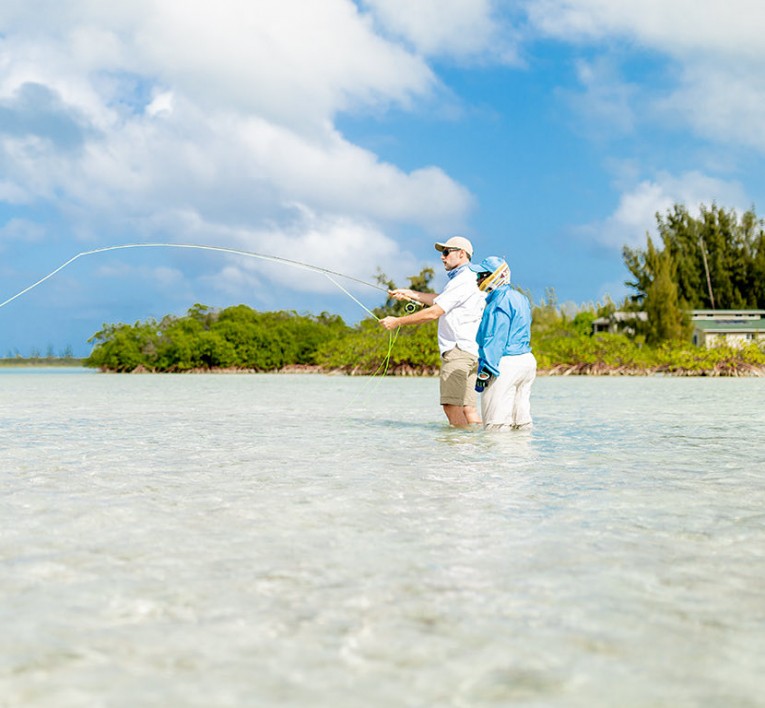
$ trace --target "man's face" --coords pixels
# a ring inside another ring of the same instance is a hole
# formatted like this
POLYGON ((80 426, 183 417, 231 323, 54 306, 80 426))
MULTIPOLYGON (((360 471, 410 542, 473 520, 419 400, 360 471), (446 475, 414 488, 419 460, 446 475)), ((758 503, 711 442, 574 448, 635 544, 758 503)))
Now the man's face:
POLYGON ((462 264, 464 251, 460 249, 450 248, 444 248, 441 252, 441 256, 442 262, 446 271, 452 270, 462 264))

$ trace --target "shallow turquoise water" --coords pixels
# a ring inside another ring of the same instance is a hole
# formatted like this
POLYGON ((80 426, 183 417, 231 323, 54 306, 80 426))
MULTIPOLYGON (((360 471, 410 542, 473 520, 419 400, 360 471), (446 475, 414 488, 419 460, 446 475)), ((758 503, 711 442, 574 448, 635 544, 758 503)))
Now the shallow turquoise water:
POLYGON ((528 706, 757 706, 765 686, 765 379, 541 378, 533 390, 534 431, 530 434, 457 431, 444 426, 435 380, 256 375, 122 376, 18 371, 0 373, 0 623, 0 705, 6 706, 441 706, 517 705, 528 706))

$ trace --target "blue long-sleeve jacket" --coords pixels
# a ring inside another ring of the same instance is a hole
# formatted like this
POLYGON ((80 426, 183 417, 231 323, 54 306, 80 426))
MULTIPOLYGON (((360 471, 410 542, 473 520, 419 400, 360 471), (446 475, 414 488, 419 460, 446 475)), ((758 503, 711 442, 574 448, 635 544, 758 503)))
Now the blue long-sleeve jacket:
POLYGON ((504 285, 489 293, 477 335, 477 341, 479 348, 479 372, 483 367, 494 375, 499 376, 499 361, 504 356, 513 356, 531 352, 530 340, 531 336, 530 329, 532 320, 530 303, 527 297, 509 285, 504 285))

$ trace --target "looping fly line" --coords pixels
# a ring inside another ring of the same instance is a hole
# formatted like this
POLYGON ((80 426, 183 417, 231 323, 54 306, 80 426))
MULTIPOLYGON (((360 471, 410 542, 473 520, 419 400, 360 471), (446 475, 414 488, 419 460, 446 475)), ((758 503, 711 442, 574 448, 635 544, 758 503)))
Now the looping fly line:
POLYGON ((381 287, 360 279, 324 268, 285 258, 225 247, 194 244, 148 243, 118 245, 85 251, 77 254, 36 282, 0 303, 1 308, 40 285, 80 258, 85 256, 117 250, 140 248, 169 248, 192 249, 229 253, 292 266, 323 274, 337 287, 347 295, 371 316, 378 320, 379 318, 336 280, 333 276, 346 279, 387 293, 387 289, 381 287))

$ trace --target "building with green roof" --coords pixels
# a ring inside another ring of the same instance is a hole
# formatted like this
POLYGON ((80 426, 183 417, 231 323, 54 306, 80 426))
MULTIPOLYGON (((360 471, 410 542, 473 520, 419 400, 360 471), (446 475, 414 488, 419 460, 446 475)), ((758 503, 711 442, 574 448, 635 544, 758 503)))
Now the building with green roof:
POLYGON ((693 329, 692 342, 698 346, 708 348, 723 345, 738 347, 745 346, 750 343, 765 342, 765 310, 695 310, 690 313, 693 329))

